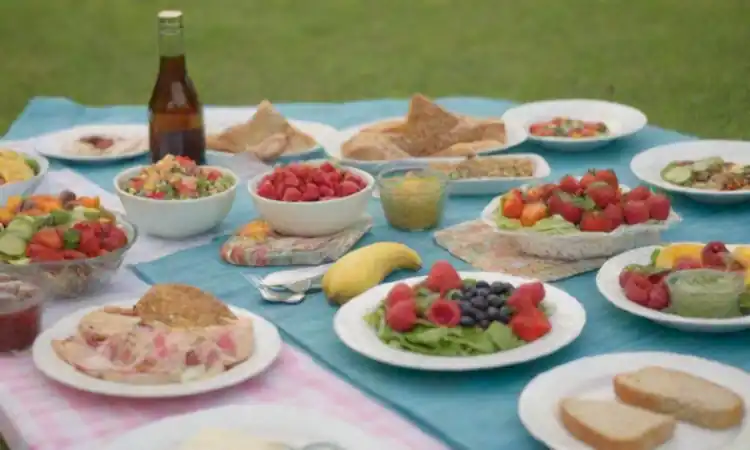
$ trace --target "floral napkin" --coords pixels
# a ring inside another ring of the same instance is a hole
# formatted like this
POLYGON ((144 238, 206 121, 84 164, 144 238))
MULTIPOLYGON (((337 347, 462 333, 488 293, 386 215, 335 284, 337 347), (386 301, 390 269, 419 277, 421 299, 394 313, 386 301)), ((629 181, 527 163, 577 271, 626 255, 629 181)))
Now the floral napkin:
POLYGON ((452 227, 440 230, 434 233, 436 243, 447 250, 456 257, 461 259, 481 270, 491 272, 501 272, 511 275, 538 279, 545 282, 560 280, 597 269, 604 264, 607 258, 602 258, 574 261, 543 259, 534 256, 522 254, 517 247, 513 239, 495 233, 493 229, 481 220, 475 220, 456 225, 452 227))

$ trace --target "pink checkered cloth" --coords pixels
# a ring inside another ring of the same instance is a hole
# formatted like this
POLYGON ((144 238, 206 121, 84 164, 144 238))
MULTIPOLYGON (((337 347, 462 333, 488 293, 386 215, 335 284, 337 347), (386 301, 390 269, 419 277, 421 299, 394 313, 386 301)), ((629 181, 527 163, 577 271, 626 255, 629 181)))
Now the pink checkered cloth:
POLYGON ((380 405, 320 366, 298 350, 285 345, 279 359, 266 373, 235 387, 193 397, 160 400, 122 399, 95 395, 68 388, 46 378, 36 370, 29 354, 0 357, 0 406, 4 411, 5 428, 0 431, 7 436, 12 450, 15 450, 13 434, 20 445, 33 450, 78 450, 104 443, 122 433, 164 417, 219 406, 255 402, 272 403, 317 410, 357 425, 374 436, 388 437, 408 448, 422 450, 441 450, 445 447, 396 414, 380 405))

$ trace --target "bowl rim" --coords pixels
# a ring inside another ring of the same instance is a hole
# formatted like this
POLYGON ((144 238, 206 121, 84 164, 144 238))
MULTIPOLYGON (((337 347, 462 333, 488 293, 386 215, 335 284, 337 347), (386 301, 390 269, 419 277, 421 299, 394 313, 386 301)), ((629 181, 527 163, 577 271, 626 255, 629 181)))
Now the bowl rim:
POLYGON ((133 195, 127 192, 120 187, 120 181, 127 176, 133 173, 136 173, 151 165, 135 165, 127 168, 118 173, 113 179, 114 188, 118 195, 137 201, 148 203, 164 205, 165 204, 191 204, 204 202, 223 197, 233 194, 236 190, 240 180, 236 173, 229 169, 221 166, 203 165, 198 167, 221 171, 225 175, 231 175, 234 179, 234 183, 225 191, 205 197, 190 199, 155 199, 133 195))
MULTIPOLYGON (((351 166, 341 165, 346 170, 350 170, 367 181, 367 186, 361 190, 349 196, 331 199, 322 200, 311 202, 290 202, 279 200, 268 199, 260 196, 255 192, 258 184, 262 178, 273 172, 275 168, 269 170, 257 175, 248 181, 247 186, 249 192, 253 200, 265 202, 269 204, 288 205, 308 205, 303 207, 310 207, 322 204, 328 205, 340 203, 372 192, 375 185, 375 178, 370 174, 363 170, 351 166)), ((336 165, 335 163, 329 160, 324 160, 318 161, 314 160, 296 164, 307 164, 319 166, 327 162, 336 165)))
POLYGON ((25 159, 33 159, 39 163, 39 172, 32 177, 26 180, 0 185, 0 190, 13 186, 17 186, 22 183, 29 183, 40 180, 45 176, 46 176, 49 170, 49 160, 41 154, 34 152, 25 152, 12 148, 12 146, 4 147, 0 143, 0 149, 6 149, 23 155, 25 159))

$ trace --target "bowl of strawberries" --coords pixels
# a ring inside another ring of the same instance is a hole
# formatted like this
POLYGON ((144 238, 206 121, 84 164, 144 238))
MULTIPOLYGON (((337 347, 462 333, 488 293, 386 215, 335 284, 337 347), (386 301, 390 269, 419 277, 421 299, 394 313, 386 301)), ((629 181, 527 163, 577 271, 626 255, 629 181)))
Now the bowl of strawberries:
POLYGON ((305 237, 314 237, 331 235, 352 226, 364 216, 368 203, 372 196, 375 181, 373 177, 365 171, 354 168, 338 166, 328 161, 310 161, 303 163, 294 163, 277 166, 271 171, 259 175, 249 181, 248 188, 257 212, 275 231, 285 235, 305 237))
POLYGON ((492 200, 482 212, 482 220, 501 234, 513 238, 523 253, 544 258, 571 260, 609 257, 637 247, 652 245, 660 241, 661 232, 681 220, 673 210, 669 198, 662 194, 652 192, 646 185, 631 189, 619 183, 616 173, 612 169, 591 170, 580 177, 565 175, 558 182, 529 186, 514 189, 492 200))

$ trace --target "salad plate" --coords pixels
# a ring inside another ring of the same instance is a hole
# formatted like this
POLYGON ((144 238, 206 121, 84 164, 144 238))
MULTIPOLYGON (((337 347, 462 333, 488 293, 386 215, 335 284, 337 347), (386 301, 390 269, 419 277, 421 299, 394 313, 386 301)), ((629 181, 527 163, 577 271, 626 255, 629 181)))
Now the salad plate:
MULTIPOLYGON (((461 356, 454 354, 423 354, 395 347, 392 343, 386 344, 367 321, 366 317, 379 309, 383 300, 391 292, 395 285, 404 283, 412 287, 424 281, 428 277, 413 277, 396 282, 381 284, 350 300, 340 308, 334 318, 334 331, 342 342, 352 350, 378 362, 395 366, 428 371, 465 371, 487 369, 513 365, 537 359, 550 354, 568 345, 580 335, 586 321, 586 313, 581 304, 573 297, 556 287, 544 283, 545 294, 543 303, 551 326, 546 334, 532 342, 507 350, 469 356, 461 356)), ((462 280, 481 280, 488 283, 501 282, 516 286, 533 281, 524 278, 490 272, 458 272, 462 280)), ((467 336, 455 338, 463 343, 467 336)), ((409 340, 406 332, 403 337, 409 340)))
MULTIPOLYGON (((225 372, 211 378, 183 383, 152 385, 144 385, 120 383, 95 378, 78 371, 59 357, 54 350, 52 344, 53 340, 64 339, 75 334, 81 319, 89 313, 102 307, 98 306, 79 310, 63 318, 39 335, 32 348, 32 357, 36 368, 49 378, 60 383, 79 390, 92 393, 117 397, 144 398, 165 398, 189 396, 222 389, 239 384, 262 373, 273 363, 281 352, 282 342, 276 326, 261 317, 241 308, 229 307, 236 316, 252 318, 256 345, 253 353, 248 359, 225 372)), ((138 300, 120 302, 107 306, 132 307, 138 300)))
MULTIPOLYGON (((520 395, 518 410, 520 420, 533 437, 553 450, 588 450, 592 448, 572 437, 560 419, 560 404, 563 399, 575 397, 593 400, 615 400, 613 389, 613 379, 618 375, 635 371, 645 367, 655 367, 682 372, 720 385, 732 391, 748 405, 750 401, 750 375, 742 370, 710 360, 681 354, 656 352, 635 352, 631 353, 615 353, 582 358, 553 368, 537 376, 529 382, 520 395)), ((750 439, 750 423, 746 420, 741 425, 722 431, 704 429, 682 422, 677 425, 672 439, 658 448, 662 450, 745 450, 750 439)))
MULTIPOLYGON (((335 445, 342 450, 381 450, 385 449, 404 450, 403 447, 385 438, 371 435, 348 423, 323 413, 289 406, 266 404, 252 404, 248 405, 234 405, 203 410, 181 415, 168 417, 133 430, 113 439, 107 445, 97 444, 97 450, 128 450, 136 448, 143 450, 177 450, 191 438, 191 431, 196 434, 200 429, 225 430, 244 434, 251 438, 280 443, 288 446, 293 450, 303 449, 307 445, 324 442, 335 445)), ((321 450, 337 447, 321 447, 321 450)))
POLYGON ((630 106, 600 100, 580 99, 561 99, 527 103, 510 109, 503 114, 502 119, 509 123, 514 123, 528 132, 534 125, 561 117, 581 121, 590 121, 605 124, 607 132, 597 136, 587 137, 541 136, 528 133, 528 139, 547 149, 565 152, 581 152, 595 150, 619 139, 633 135, 645 127, 647 123, 647 116, 639 110, 630 106))
POLYGON ((750 165, 750 142, 722 140, 696 140, 657 146, 637 154, 630 163, 630 167, 635 176, 646 183, 672 193, 681 194, 699 202, 715 204, 730 204, 750 201, 750 189, 723 190, 691 187, 688 182, 682 185, 671 182, 664 178, 665 172, 668 167, 678 161, 698 161, 719 158, 725 162, 743 165, 750 165))
MULTIPOLYGON (((652 245, 631 250, 616 256, 606 261, 597 274, 596 281, 597 287, 606 300, 619 309, 650 320, 665 326, 689 332, 701 332, 718 333, 733 332, 750 329, 750 316, 745 316, 722 319, 710 318, 686 317, 643 306, 628 299, 620 283, 620 275, 627 266, 648 264, 653 258, 654 252, 664 247, 652 245)), ((728 250, 733 251, 739 246, 727 245, 728 250)), ((694 243, 674 244, 675 245, 703 245, 694 243)))
POLYGON ((74 127, 46 134, 33 139, 35 151, 48 158, 72 162, 91 163, 105 163, 135 158, 143 155, 149 152, 148 137, 148 126, 139 124, 93 124, 74 127))

